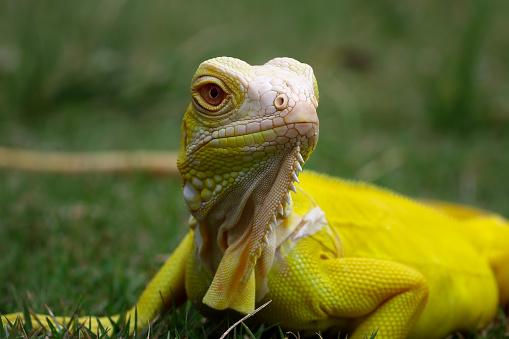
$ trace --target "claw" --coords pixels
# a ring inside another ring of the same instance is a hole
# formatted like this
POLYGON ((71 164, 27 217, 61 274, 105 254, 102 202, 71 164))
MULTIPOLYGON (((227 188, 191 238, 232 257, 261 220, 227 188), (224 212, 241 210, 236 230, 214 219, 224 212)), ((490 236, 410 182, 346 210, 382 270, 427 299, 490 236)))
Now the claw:
POLYGON ((286 203, 289 205, 292 203, 291 196, 287 193, 284 198, 286 203))
POLYGON ((302 168, 299 162, 297 161, 295 161, 294 166, 297 171, 301 172, 302 170, 302 168))
POLYGON ((300 153, 299 151, 296 155, 297 159, 302 163, 304 163, 304 159, 303 159, 301 154, 300 153))
POLYGON ((270 219, 271 223, 273 223, 275 226, 276 222, 276 216, 274 215, 272 215, 271 220, 270 219))
POLYGON ((262 248, 260 247, 259 246, 256 250, 256 256, 257 258, 261 257, 262 253, 262 248))
POLYGON ((263 241, 266 245, 267 246, 269 246, 269 243, 267 235, 264 235, 262 239, 263 241))
POLYGON ((293 191, 296 195, 297 193, 297 191, 295 186, 292 182, 289 187, 289 190, 293 191))

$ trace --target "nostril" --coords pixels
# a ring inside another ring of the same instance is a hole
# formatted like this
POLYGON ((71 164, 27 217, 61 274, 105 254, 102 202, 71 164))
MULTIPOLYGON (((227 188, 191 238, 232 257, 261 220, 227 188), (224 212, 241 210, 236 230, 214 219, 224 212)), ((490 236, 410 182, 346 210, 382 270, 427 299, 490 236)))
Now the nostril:
POLYGON ((284 110, 288 105, 288 98, 286 94, 280 94, 280 95, 276 97, 274 101, 274 105, 277 110, 284 110))

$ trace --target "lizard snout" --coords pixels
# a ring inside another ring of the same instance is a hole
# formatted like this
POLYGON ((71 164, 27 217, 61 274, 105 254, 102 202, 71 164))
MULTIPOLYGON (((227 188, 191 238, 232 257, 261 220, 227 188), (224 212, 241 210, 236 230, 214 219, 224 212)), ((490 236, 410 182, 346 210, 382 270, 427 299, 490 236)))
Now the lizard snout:
POLYGON ((318 117, 315 109, 308 103, 304 101, 298 101, 295 105, 291 111, 284 117, 285 124, 298 123, 311 123, 318 124, 318 117))
POLYGON ((317 136, 318 132, 318 128, 319 122, 317 114, 315 109, 308 103, 304 101, 298 101, 295 105, 291 111, 284 117, 284 121, 286 125, 294 124, 294 128, 297 130, 298 134, 302 136, 306 136, 309 140, 313 139, 317 136))

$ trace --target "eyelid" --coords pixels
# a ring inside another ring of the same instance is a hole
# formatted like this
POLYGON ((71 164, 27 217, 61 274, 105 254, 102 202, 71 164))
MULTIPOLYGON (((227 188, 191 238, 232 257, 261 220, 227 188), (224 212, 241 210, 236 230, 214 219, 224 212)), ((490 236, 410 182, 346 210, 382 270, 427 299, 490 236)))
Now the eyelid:
POLYGON ((194 91, 198 90, 204 86, 208 84, 214 84, 220 87, 224 92, 228 92, 226 89, 228 88, 224 82, 216 77, 204 75, 195 79, 192 85, 192 91, 194 91))
POLYGON ((209 118, 219 119, 228 114, 231 110, 234 104, 234 99, 228 87, 221 79, 209 75, 205 75, 199 77, 193 81, 192 87, 191 89, 192 103, 198 113, 209 118), (222 100, 216 105, 208 103, 203 97, 201 92, 207 84, 217 85, 222 91, 222 100))

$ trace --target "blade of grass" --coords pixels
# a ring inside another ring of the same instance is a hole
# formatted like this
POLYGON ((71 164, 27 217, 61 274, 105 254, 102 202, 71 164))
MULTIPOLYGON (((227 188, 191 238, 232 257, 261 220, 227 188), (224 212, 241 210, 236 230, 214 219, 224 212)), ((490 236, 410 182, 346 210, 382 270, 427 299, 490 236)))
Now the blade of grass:
POLYGON ((26 299, 22 304, 24 320, 25 326, 30 330, 33 328, 31 318, 29 309, 27 303, 26 299))
POLYGON ((242 323, 241 323, 243 327, 246 331, 249 336, 253 339, 257 338, 255 336, 249 328, 243 321, 242 323))

